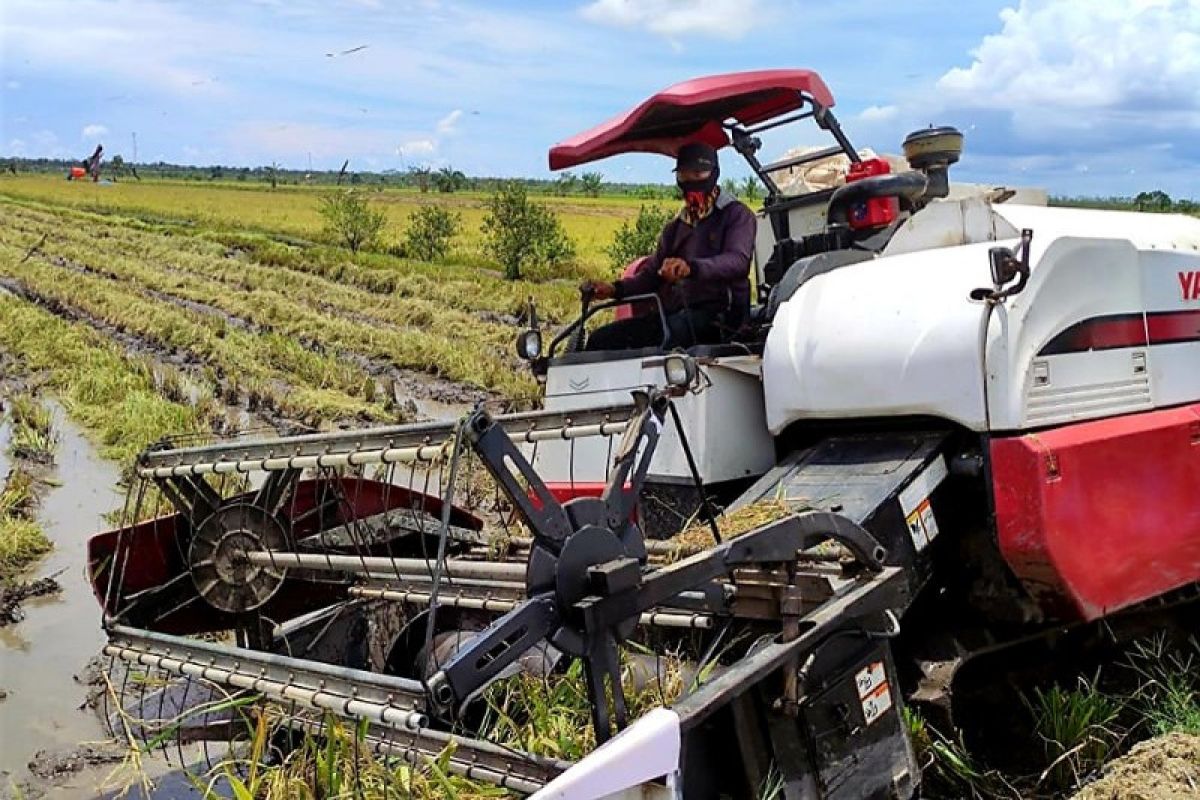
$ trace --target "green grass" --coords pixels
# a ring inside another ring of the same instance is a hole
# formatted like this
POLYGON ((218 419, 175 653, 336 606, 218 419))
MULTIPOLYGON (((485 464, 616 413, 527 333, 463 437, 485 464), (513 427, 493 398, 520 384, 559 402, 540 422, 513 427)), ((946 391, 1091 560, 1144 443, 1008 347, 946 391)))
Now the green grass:
POLYGON ((1193 637, 1182 644, 1172 644, 1163 636, 1155 636, 1136 644, 1126 666, 1138 677, 1138 689, 1130 700, 1140 711, 1151 736, 1179 732, 1200 735, 1200 639, 1193 637))
POLYGON ((1099 690, 1097 674, 1091 681, 1080 678, 1077 687, 1070 689, 1055 685, 1046 689, 1036 688, 1028 701, 1033 717, 1035 730, 1044 743, 1048 764, 1038 781, 1060 791, 1082 785, 1088 778, 1098 773, 1100 769, 1116 752, 1126 733, 1118 724, 1125 702, 1099 690))
POLYGON ((41 556, 52 549, 52 545, 36 521, 20 517, 10 517, 0 516, 0 584, 6 583, 14 578, 27 568, 41 556))

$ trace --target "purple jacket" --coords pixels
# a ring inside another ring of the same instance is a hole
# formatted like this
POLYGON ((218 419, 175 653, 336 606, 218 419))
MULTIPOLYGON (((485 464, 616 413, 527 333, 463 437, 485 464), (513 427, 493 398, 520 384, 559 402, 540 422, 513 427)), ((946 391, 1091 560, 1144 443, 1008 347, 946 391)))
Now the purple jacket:
POLYGON ((665 226, 656 250, 633 276, 615 282, 615 298, 659 292, 668 312, 686 308, 734 312, 730 321, 736 323, 747 315, 750 303, 750 267, 756 231, 756 218, 747 206, 721 191, 711 213, 693 227, 677 217, 665 226), (657 275, 663 260, 670 257, 683 258, 691 269, 690 276, 670 286, 657 275))

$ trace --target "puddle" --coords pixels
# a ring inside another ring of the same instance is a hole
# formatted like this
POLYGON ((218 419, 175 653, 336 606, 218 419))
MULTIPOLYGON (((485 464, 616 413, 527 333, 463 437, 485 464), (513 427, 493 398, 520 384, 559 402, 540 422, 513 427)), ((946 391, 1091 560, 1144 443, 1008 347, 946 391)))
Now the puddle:
POLYGON ((421 418, 441 422, 455 421, 473 409, 473 404, 460 402, 445 402, 437 400, 413 397, 412 401, 415 405, 421 418))
POLYGON ((57 595, 29 600, 24 605, 27 617, 20 623, 0 630, 0 687, 9 693, 0 706, 0 788, 28 779, 27 761, 40 749, 60 750, 105 738, 101 724, 92 712, 78 710, 84 698, 84 688, 73 679, 102 645, 99 608, 84 577, 85 543, 90 534, 108 527, 101 515, 123 503, 115 488, 119 473, 114 465, 101 459, 80 431, 55 407, 55 421, 60 439, 55 476, 63 485, 49 488, 43 497, 38 518, 56 547, 36 568, 35 576, 57 575, 63 591, 57 595))
POLYGON ((0 487, 7 476, 11 465, 11 461, 8 455, 8 449, 11 433, 11 428, 6 415, 0 423, 0 487))

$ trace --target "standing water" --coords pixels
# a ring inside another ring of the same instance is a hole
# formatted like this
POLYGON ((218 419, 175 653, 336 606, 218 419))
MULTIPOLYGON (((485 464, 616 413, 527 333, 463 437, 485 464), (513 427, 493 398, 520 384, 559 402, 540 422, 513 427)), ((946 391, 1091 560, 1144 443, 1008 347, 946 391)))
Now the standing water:
POLYGON ((85 578, 85 544, 90 534, 111 527, 102 515, 121 506, 122 499, 115 489, 119 475, 115 466, 101 459, 79 430, 55 407, 56 426, 59 436, 56 477, 62 483, 44 493, 38 518, 55 548, 35 569, 31 577, 57 574, 62 593, 25 601, 25 620, 0 630, 0 685, 9 695, 0 704, 0 797, 13 785, 29 779, 27 763, 40 750, 62 751, 107 737, 94 711, 80 710, 86 688, 73 679, 102 647, 99 607, 85 578))

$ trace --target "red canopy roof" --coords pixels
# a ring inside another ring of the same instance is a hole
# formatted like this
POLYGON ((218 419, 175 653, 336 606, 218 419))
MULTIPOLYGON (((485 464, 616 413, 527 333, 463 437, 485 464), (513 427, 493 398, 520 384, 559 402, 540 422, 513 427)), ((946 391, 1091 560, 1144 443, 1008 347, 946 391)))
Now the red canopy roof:
POLYGON ((681 145, 693 141, 702 141, 718 148, 730 143, 721 122, 732 117, 744 125, 752 125, 802 107, 806 97, 825 107, 834 106, 834 98, 818 74, 808 70, 790 69, 742 72, 699 78, 679 83, 654 95, 632 110, 554 146, 549 153, 550 169, 559 170, 625 152, 650 152, 673 156, 681 145))

